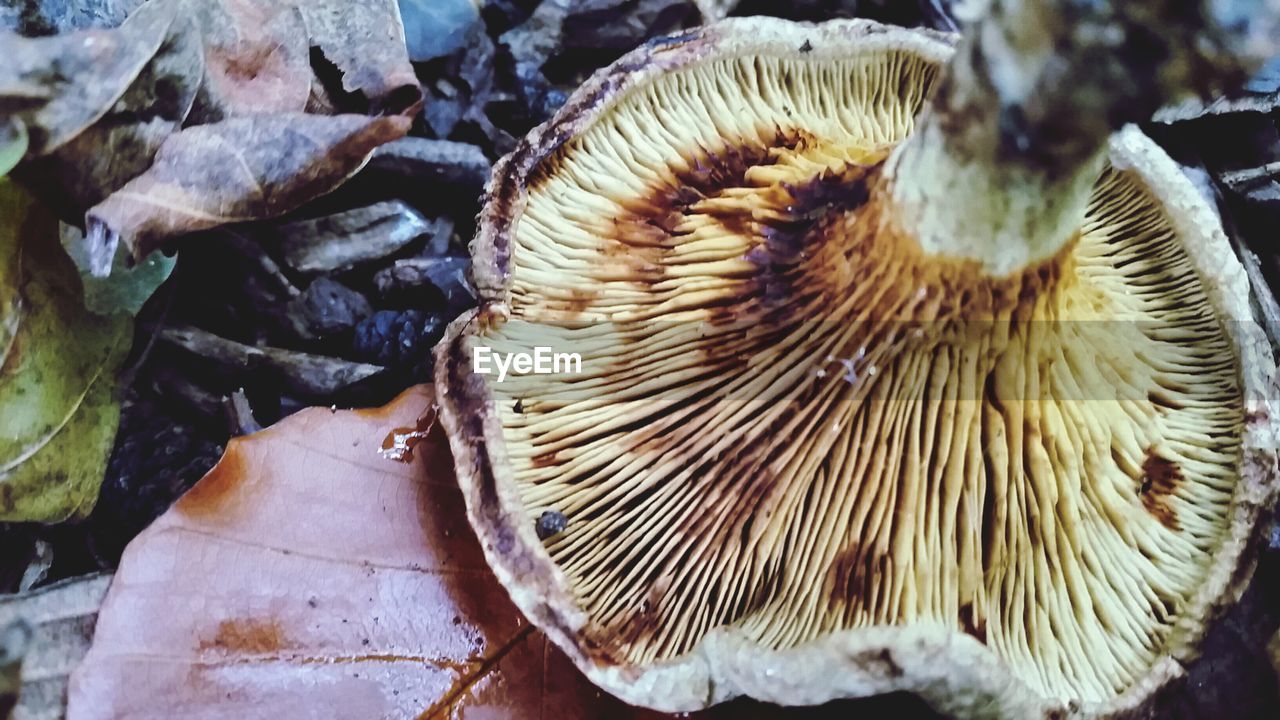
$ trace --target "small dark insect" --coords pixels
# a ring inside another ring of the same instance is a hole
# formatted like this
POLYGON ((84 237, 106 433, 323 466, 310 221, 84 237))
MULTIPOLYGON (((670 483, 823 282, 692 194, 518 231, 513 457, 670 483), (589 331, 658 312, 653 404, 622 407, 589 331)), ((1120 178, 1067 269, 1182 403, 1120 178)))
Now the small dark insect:
POLYGON ((798 50, 802 53, 808 53, 813 50, 813 46, 807 38, 798 50))
POLYGON ((536 532, 540 540, 545 540, 558 534, 564 531, 568 523, 568 519, 563 513, 553 510, 549 510, 542 513, 537 520, 536 525, 536 532))

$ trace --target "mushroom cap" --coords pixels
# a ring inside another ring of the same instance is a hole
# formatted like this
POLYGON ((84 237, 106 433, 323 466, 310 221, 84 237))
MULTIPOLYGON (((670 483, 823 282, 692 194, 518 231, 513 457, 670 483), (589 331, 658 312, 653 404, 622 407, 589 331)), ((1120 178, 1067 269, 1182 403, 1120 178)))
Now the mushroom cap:
POLYGON ((1276 488, 1275 363, 1250 312, 1248 283, 1214 212, 1169 158, 1135 128, 1116 134, 1078 239, 1052 261, 1007 278, 980 278, 963 262, 927 257, 897 232, 878 185, 879 162, 905 137, 952 48, 950 36, 854 20, 811 25, 751 17, 651 42, 596 75, 495 167, 472 251, 480 308, 454 321, 437 350, 438 399, 468 511, 489 563, 518 606, 599 686, 631 703, 666 711, 692 711, 741 695, 792 706, 906 690, 959 717, 1106 715, 1141 709, 1193 659, 1205 629, 1253 573, 1260 515, 1276 488), (528 352, 537 346, 581 354, 581 372, 495 376, 473 372, 474 348, 528 352))

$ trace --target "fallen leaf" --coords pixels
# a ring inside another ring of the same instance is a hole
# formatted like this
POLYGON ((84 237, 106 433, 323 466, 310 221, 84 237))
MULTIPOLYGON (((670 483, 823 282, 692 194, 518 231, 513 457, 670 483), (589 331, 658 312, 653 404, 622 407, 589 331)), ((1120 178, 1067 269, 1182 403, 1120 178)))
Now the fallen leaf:
MULTIPOLYGON (((88 650, 98 609, 107 590, 111 576, 99 574, 70 579, 29 592, 0 597, 0 630, 17 623, 30 629, 24 660, 21 667, 20 683, 14 683, 12 690, 19 690, 12 720, 60 720, 65 714, 68 678, 88 650)), ((4 680, 0 678, 0 698, 5 694, 4 680)), ((0 700, 0 717, 4 717, 2 698, 0 700)))
POLYGON ((99 315, 109 315, 120 312, 136 317, 145 303, 172 273, 177 261, 176 256, 167 256, 157 250, 141 261, 134 262, 124 247, 118 247, 109 276, 98 277, 91 274, 89 260, 83 240, 83 230, 63 223, 61 227, 61 243, 80 273, 84 291, 84 301, 87 309, 99 315))
MULTIPOLYGON (((141 5, 119 28, 86 30, 53 37, 28 38, 0 31, 0 54, 13 59, 0 66, 0 156, 17 144, 7 141, 25 129, 28 148, 14 175, 71 223, 80 226, 86 209, 107 221, 108 229, 124 231, 131 250, 141 256, 133 240, 155 244, 168 236, 239 220, 275 216, 333 189, 363 164, 374 145, 404 135, 421 95, 405 45, 395 0, 296 0, 152 0, 141 5), (336 116, 329 122, 302 113, 319 108, 328 112, 403 113, 404 118, 336 116), (139 193, 155 192, 160 197, 138 201, 139 193)), ((108 273, 118 235, 98 233, 105 244, 85 243, 93 274, 108 273)), ((27 15, 60 17, 71 11, 36 4, 10 24, 22 24, 27 15)))
MULTIPOLYGON (((291 720, 295 718, 573 720, 652 720, 669 716, 626 706, 587 683, 565 656, 520 616, 488 569, 467 521, 443 435, 433 424, 431 388, 420 385, 378 411, 305 410, 258 434, 232 440, 219 464, 127 548, 100 615, 92 648, 71 680, 69 718, 291 720), (412 453, 408 463, 389 460, 384 448, 412 453)), ((816 719, 846 717, 850 709, 919 708, 898 698, 857 705, 843 703, 812 711, 786 711, 739 701, 692 717, 710 720, 816 719)))
POLYGON ((27 38, 9 33, 0 33, 0 55, 6 59, 0 66, 0 109, 10 113, 26 126, 30 139, 27 157, 39 157, 52 152, 71 140, 103 117, 130 87, 164 44, 170 26, 175 20, 172 3, 154 2, 143 6, 119 28, 110 30, 93 29, 53 37, 27 38))
POLYGON ((106 318, 85 311, 76 269, 59 247, 57 220, 9 181, 0 183, 0 303, 0 521, 29 521, 52 522, 87 515, 96 499, 119 416, 115 372, 129 346, 131 323, 124 314, 106 318))
POLYGON ((410 64, 397 0, 364 0, 358 3, 347 0, 302 0, 296 4, 302 15, 311 44, 340 71, 342 89, 348 93, 357 93, 365 99, 371 112, 398 113, 407 111, 421 99, 418 80, 410 64))
POLYGON ((172 136, 162 145, 151 168, 89 211, 86 216, 88 251, 95 273, 105 272, 121 239, 136 259, 145 257, 169 237, 232 223, 278 216, 338 187, 365 164, 375 147, 405 135, 412 121, 404 116, 374 117, 359 115, 320 116, 299 114, 257 115, 188 128, 172 136))
POLYGON ((93 646, 72 682, 69 718, 92 718, 413 718, 442 698, 459 707, 492 708, 497 718, 504 698, 470 688, 472 677, 516 653, 528 659, 535 650, 531 631, 491 577, 467 525, 444 443, 439 438, 419 444, 411 464, 389 461, 379 454, 385 438, 397 426, 412 426, 431 404, 430 391, 417 387, 380 411, 306 410, 265 431, 232 441, 219 465, 127 548, 102 612, 93 646))
MULTIPOLYGON (((83 222, 83 212, 150 167, 153 158, 165 139, 181 128, 193 106, 204 60, 200 39, 193 21, 185 15, 178 15, 158 30, 162 33, 159 46, 124 91, 92 124, 56 148, 45 148, 39 157, 30 157, 13 175, 63 219, 79 227, 83 222)), ((181 5, 177 0, 151 2, 127 21, 118 32, 132 35, 136 26, 152 27, 147 15, 162 16, 176 12, 160 5, 181 5)))
POLYGON ((293 3, 267 2, 260 0, 213 0, 190 4, 204 39, 206 60, 198 105, 192 119, 200 124, 218 121, 234 115, 276 112, 301 112, 305 110, 312 80, 307 31, 301 14, 293 3))

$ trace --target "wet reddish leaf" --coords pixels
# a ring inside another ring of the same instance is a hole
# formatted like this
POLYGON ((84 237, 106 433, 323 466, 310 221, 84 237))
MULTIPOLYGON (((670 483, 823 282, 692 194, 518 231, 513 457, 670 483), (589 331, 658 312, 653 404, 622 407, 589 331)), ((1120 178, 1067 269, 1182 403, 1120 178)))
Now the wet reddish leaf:
POLYGON ((415 446, 411 464, 384 459, 380 448, 393 427, 412 426, 430 405, 430 392, 417 388, 380 411, 354 412, 311 409, 255 435, 233 441, 222 461, 172 509, 129 546, 101 612, 93 648, 72 681, 70 718, 413 718, 432 707, 476 717, 517 718, 541 704, 545 641, 525 624, 490 575, 468 527, 444 444, 438 436, 415 446))
POLYGON ((296 113, 257 115, 188 128, 164 141, 151 167, 87 213, 89 251, 96 267, 111 261, 117 241, 123 240, 136 258, 143 258, 168 237, 236 222, 272 217, 291 211, 307 201, 332 190, 361 168, 377 146, 406 134, 411 121, 405 116, 371 117, 360 115, 321 116, 296 113))
MULTIPOLYGON (((102 718, 284 720, 296 718, 381 718, 541 720, 655 720, 669 716, 628 707, 591 686, 559 651, 521 617, 489 571, 467 522, 444 438, 432 427, 431 392, 420 386, 378 411, 307 410, 253 436, 233 440, 221 462, 169 511, 128 547, 100 613, 93 645, 71 682, 69 720, 102 718), (409 447, 409 463, 386 458, 409 447)), ((844 717, 828 711, 788 711, 740 702, 692 717, 719 720, 844 717)))

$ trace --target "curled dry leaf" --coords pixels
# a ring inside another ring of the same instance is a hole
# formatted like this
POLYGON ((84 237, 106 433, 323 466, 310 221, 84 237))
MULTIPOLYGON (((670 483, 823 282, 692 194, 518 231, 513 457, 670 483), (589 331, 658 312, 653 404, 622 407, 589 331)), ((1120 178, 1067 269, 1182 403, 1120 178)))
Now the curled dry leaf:
POLYGON ((31 521, 52 522, 87 514, 96 500, 119 416, 115 373, 128 347, 131 323, 125 314, 104 318, 85 311, 76 269, 59 247, 57 221, 10 182, 0 184, 0 294, 0 521, 31 521))
MULTIPOLYGON (((0 155, 11 155, 20 131, 26 132, 25 161, 16 174, 69 222, 80 225, 87 208, 111 230, 125 232, 131 249, 172 235, 244 219, 258 219, 284 212, 334 188, 362 165, 373 146, 405 134, 409 119, 302 115, 307 109, 411 114, 421 96, 406 50, 397 4, 392 0, 277 2, 273 0, 152 0, 140 6, 119 28, 32 39, 0 32, 0 54, 13 59, 0 68, 0 155), (139 202, 136 194, 153 192, 157 196, 139 202)), ((106 244, 85 243, 95 275, 108 273, 117 235, 106 233, 106 244)))
POLYGON ((0 637, 5 627, 22 626, 29 628, 28 640, 20 674, 9 678, 9 688, 5 684, 4 659, 0 658, 0 718, 4 717, 4 696, 7 690, 15 695, 16 705, 13 709, 13 720, 60 720, 64 715, 68 678, 88 650, 98 609, 107 590, 111 576, 98 574, 71 579, 33 591, 0 597, 0 637))
POLYGON ((306 0, 297 3, 312 45, 342 73, 342 89, 348 93, 360 93, 373 110, 384 112, 403 112, 421 99, 417 78, 409 61, 399 9, 396 0, 365 0, 361 2, 346 0, 306 0))
POLYGON ((89 211, 87 216, 89 252, 95 272, 106 272, 118 241, 123 240, 136 259, 145 257, 167 237, 232 223, 281 215, 320 195, 330 192, 362 167, 376 146, 405 135, 411 122, 406 116, 370 117, 361 115, 319 116, 303 114, 271 114, 237 118, 189 128, 168 138, 160 149, 151 168, 89 211))
MULTIPOLYGON (((107 195, 147 169, 158 149, 167 137, 179 130, 190 112, 196 96, 203 60, 201 43, 192 20, 184 15, 176 15, 162 29, 161 42, 150 59, 136 75, 123 93, 88 127, 55 149, 46 149, 44 155, 29 158, 15 173, 15 177, 58 213, 63 220, 78 226, 82 224, 84 209, 101 202, 107 195)), ((148 20, 148 16, 174 12, 155 9, 165 3, 150 3, 133 16, 118 32, 127 34, 140 24, 149 29, 157 25, 148 20)))
POLYGON ((303 112, 318 80, 313 72, 311 53, 316 52, 338 70, 342 93, 361 95, 361 106, 344 109, 362 111, 371 108, 385 112, 401 112, 416 103, 418 96, 417 80, 410 65, 397 6, 394 1, 302 0, 287 2, 276 0, 167 0, 186 3, 195 17, 205 44, 206 63, 201 97, 192 119, 201 124, 254 113, 280 113, 303 112))
MULTIPOLYGON (((628 708, 587 684, 570 663, 519 615, 490 573, 468 525, 444 438, 432 426, 432 392, 419 386, 378 411, 306 410, 256 435, 233 440, 219 465, 128 547, 102 609, 93 646, 71 682, 69 717, 75 720, 98 718, 238 718, 242 720, 286 720, 294 718, 503 718, 507 720, 629 720, 667 717, 628 708), (412 446, 408 463, 382 456, 396 447, 412 446), (396 441, 417 435, 417 444, 396 441)), ((776 708, 736 704, 701 717, 743 720, 781 717, 776 708)), ((836 713, 796 713, 784 717, 837 717, 836 713)))
POLYGON ((28 38, 0 32, 0 51, 6 59, 0 66, 0 112, 13 115, 27 127, 30 139, 27 157, 38 157, 50 153, 68 142, 103 117, 132 85, 169 37, 168 29, 175 19, 172 6, 164 3, 149 3, 141 8, 117 30, 90 30, 52 37, 28 38))

